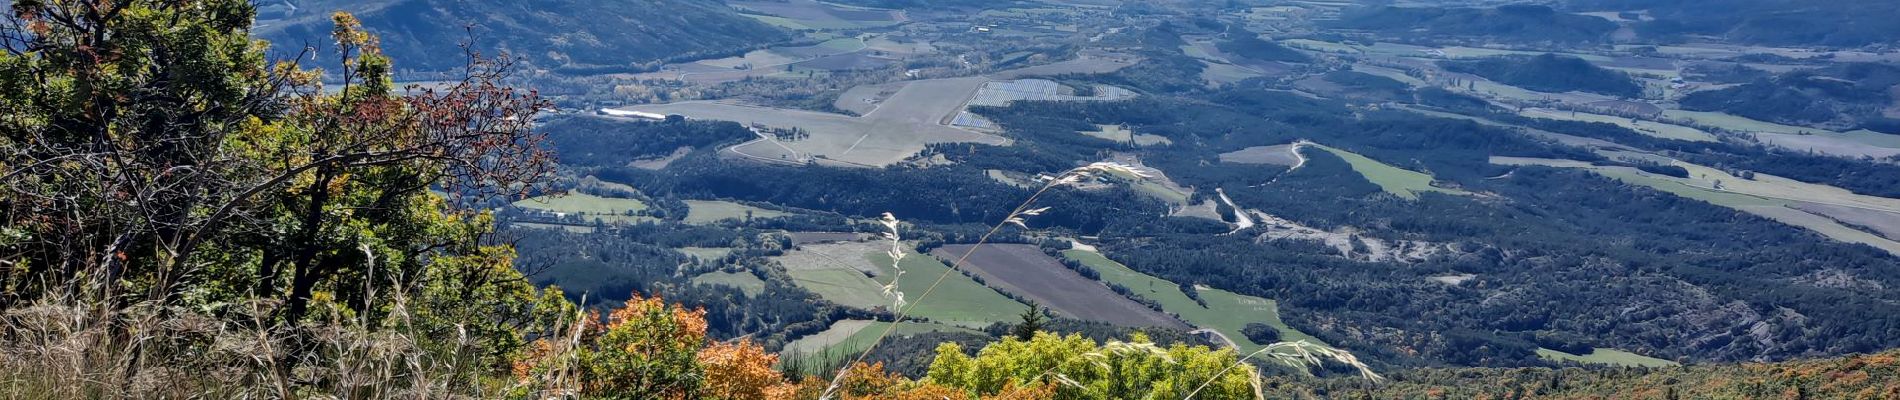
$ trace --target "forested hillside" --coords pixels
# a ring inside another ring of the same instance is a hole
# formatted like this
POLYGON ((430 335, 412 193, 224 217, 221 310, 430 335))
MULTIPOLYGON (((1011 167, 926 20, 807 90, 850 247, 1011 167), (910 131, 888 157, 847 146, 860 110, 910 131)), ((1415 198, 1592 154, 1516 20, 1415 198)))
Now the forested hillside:
POLYGON ((1601 41, 1617 28, 1616 24, 1601 18, 1564 13, 1539 5, 1510 5, 1490 8, 1399 7, 1395 6, 1374 7, 1349 13, 1330 25, 1334 27, 1371 31, 1385 36, 1419 38, 1417 35, 1497 39, 1512 42, 1544 42, 1577 43, 1601 41))
POLYGON ((1606 10, 1644 10, 1651 18, 1637 25, 1637 31, 1647 39, 1673 42, 1685 40, 1689 35, 1709 35, 1743 43, 1773 45, 1822 45, 1850 47, 1900 41, 1900 26, 1885 17, 1900 13, 1900 1, 1878 0, 1843 2, 1813 2, 1798 0, 1729 0, 1707 1, 1669 0, 1570 0, 1570 8, 1587 11, 1606 10))
POLYGON ((1600 67, 1580 58, 1550 54, 1534 56, 1509 56, 1467 61, 1444 61, 1439 64, 1448 71, 1471 74, 1504 83, 1544 92, 1586 91, 1624 97, 1639 97, 1642 93, 1642 86, 1634 81, 1625 73, 1600 67))
MULTIPOLYGON (((330 29, 328 14, 334 11, 348 11, 357 15, 367 29, 385 33, 380 44, 384 52, 403 63, 398 66, 403 70, 442 71, 460 66, 466 61, 456 44, 473 40, 476 48, 492 55, 499 52, 527 59, 538 67, 570 72, 620 72, 648 70, 657 61, 689 57, 723 56, 791 38, 786 32, 738 14, 722 3, 709 0, 649 0, 627 1, 576 0, 530 1, 486 0, 381 0, 373 1, 305 1, 284 19, 264 22, 256 34, 279 45, 279 51, 293 52, 304 43, 327 48, 330 29)), ((315 61, 329 66, 331 60, 320 52, 315 61)))
POLYGON ((1866 63, 1850 63, 1809 70, 1800 70, 1768 78, 1757 79, 1738 86, 1692 93, 1681 99, 1682 108, 1701 111, 1724 111, 1761 120, 1800 125, 1812 125, 1843 129, 1863 128, 1881 132, 1900 134, 1900 121, 1886 116, 1883 112, 1893 104, 1893 88, 1900 83, 1900 67, 1888 64, 1866 63))

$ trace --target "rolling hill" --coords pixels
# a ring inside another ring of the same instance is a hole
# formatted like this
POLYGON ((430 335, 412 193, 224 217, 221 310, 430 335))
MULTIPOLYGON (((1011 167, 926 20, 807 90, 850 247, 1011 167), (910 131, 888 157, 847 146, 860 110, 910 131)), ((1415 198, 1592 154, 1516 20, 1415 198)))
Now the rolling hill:
POLYGON ((1370 31, 1381 35, 1415 37, 1419 36, 1474 37, 1521 42, 1542 42, 1579 43, 1600 41, 1618 28, 1616 24, 1601 18, 1557 12, 1548 7, 1535 5, 1513 5, 1494 8, 1385 7, 1361 10, 1349 13, 1340 20, 1330 23, 1331 27, 1370 31))
MULTIPOLYGON (((719 2, 708 0, 554 0, 530 1, 484 0, 381 0, 365 1, 305 0, 265 6, 260 20, 256 35, 277 44, 281 52, 302 43, 326 44, 331 30, 330 12, 339 10, 353 12, 369 30, 381 35, 383 50, 406 69, 426 71, 448 70, 463 64, 463 54, 457 45, 473 37, 478 48, 489 54, 504 51, 534 64, 567 72, 610 72, 636 70, 658 61, 676 58, 731 53, 790 38, 789 33, 740 15, 719 2)), ((320 52, 319 60, 331 58, 320 52)))

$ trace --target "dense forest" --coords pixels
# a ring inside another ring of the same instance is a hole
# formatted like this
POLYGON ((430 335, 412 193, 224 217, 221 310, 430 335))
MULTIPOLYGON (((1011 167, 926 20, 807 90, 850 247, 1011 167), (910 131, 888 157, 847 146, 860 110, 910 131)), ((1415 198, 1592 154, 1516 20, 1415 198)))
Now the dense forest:
POLYGON ((1498 82, 1538 91, 1556 93, 1572 91, 1584 91, 1630 98, 1641 97, 1643 90, 1642 85, 1632 79, 1625 73, 1600 67, 1580 58, 1546 53, 1536 56, 1506 56, 1467 61, 1443 61, 1438 64, 1448 71, 1476 75, 1498 82))

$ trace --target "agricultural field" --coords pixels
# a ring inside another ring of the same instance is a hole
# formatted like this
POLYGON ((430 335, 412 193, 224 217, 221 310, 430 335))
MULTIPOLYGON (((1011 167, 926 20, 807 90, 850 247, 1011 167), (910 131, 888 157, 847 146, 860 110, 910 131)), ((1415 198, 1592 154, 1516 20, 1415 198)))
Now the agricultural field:
POLYGON ((1862 130, 1847 132, 1837 132, 1808 127, 1794 126, 1763 121, 1717 112, 1703 112, 1671 109, 1665 111, 1664 116, 1669 119, 1690 121, 1694 124, 1753 134, 1757 141, 1796 150, 1809 150, 1825 154, 1850 157, 1891 157, 1900 154, 1900 135, 1892 135, 1862 130))
MULTIPOLYGON (((740 56, 680 63, 666 65, 659 71, 634 74, 630 77, 641 79, 679 80, 702 84, 715 84, 753 78, 779 75, 791 70, 793 66, 830 57, 843 57, 859 55, 869 47, 867 42, 858 38, 836 38, 813 45, 777 47, 752 51, 740 56)), ((818 68, 807 64, 806 70, 818 68)))
MULTIPOLYGON (((924 254, 908 254, 899 265, 905 270, 898 282, 898 289, 905 292, 912 305, 909 316, 924 318, 940 323, 971 328, 981 328, 997 322, 1016 321, 1027 306, 1009 298, 956 271, 952 271, 942 261, 924 254), (941 276, 944 281, 927 297, 920 297, 941 276)), ((871 265, 878 266, 882 277, 894 275, 896 271, 890 270, 890 257, 880 251, 866 255, 871 265)), ((879 282, 888 282, 888 278, 878 278, 879 282)), ((887 248, 880 244, 879 249, 887 248)))
POLYGON ((846 232, 790 232, 786 234, 792 239, 793 244, 800 245, 820 243, 858 241, 866 238, 865 234, 846 232))
MULTIPOLYGON (((890 322, 862 320, 843 320, 835 322, 827 330, 800 338, 788 344, 781 350, 782 362, 795 358, 802 358, 805 364, 814 369, 827 367, 833 362, 855 357, 864 350, 890 327, 890 322)), ((932 332, 952 332, 981 333, 975 330, 933 323, 902 322, 892 332, 891 337, 902 337, 932 332)), ((804 373, 817 375, 830 372, 813 370, 804 373)))
POLYGON ((1492 162, 1510 165, 1538 165, 1584 169, 1625 182, 1741 211, 1812 231, 1840 242, 1865 244, 1900 255, 1900 242, 1867 231, 1844 225, 1842 221, 1869 221, 1869 215, 1882 216, 1886 218, 1872 220, 1875 225, 1900 215, 1900 200, 1854 194, 1838 188, 1801 182, 1766 174, 1756 174, 1754 180, 1742 179, 1714 169, 1682 162, 1673 163, 1689 170, 1691 178, 1678 178, 1647 173, 1630 167, 1580 165, 1579 161, 1496 157, 1492 162), (1811 208, 1813 203, 1853 209, 1856 213, 1841 213, 1835 210, 1811 208), (1717 180, 1721 182, 1721 190, 1714 187, 1717 180))
MULTIPOLYGON (((1083 50, 1077 59, 994 73, 986 77, 943 78, 881 84, 847 90, 833 105, 862 115, 858 117, 802 110, 770 108, 723 101, 692 101, 624 107, 619 110, 682 116, 693 119, 735 121, 750 126, 785 129, 800 128, 811 135, 800 140, 784 141, 766 137, 722 150, 721 154, 764 162, 798 165, 813 163, 835 166, 884 167, 903 161, 932 143, 979 143, 1004 146, 1011 142, 1007 138, 952 126, 967 105, 987 83, 1050 75, 1112 72, 1131 65, 1139 59, 1125 54, 1083 50)), ((835 40, 807 48, 812 54, 803 54, 794 49, 773 50, 803 59, 854 52, 865 48, 865 42, 856 38, 835 40)), ((1097 87, 1104 100, 1132 96, 1132 92, 1120 88, 1097 87)), ((983 127, 978 120, 958 125, 983 127)), ((1082 100, 1077 95, 1059 99, 1082 100)), ((991 97, 1006 98, 1007 93, 991 97)))
POLYGON ((720 271, 706 273, 693 277, 691 281, 697 285, 719 285, 737 288, 749 295, 756 295, 765 291, 765 282, 753 274, 746 272, 728 272, 720 271))
POLYGON ((1301 165, 1304 161, 1304 157, 1297 152, 1298 144, 1284 144, 1286 145, 1262 146, 1256 146, 1221 154, 1219 158, 1223 163, 1280 165, 1290 167, 1301 165))
POLYGON ((815 293, 825 300, 844 306, 863 309, 888 308, 893 304, 892 300, 881 294, 882 284, 872 279, 865 270, 876 270, 860 259, 865 258, 864 248, 853 243, 837 244, 805 245, 776 259, 786 270, 795 285, 815 293))
POLYGON ((943 125, 940 121, 954 114, 981 81, 980 77, 911 82, 863 117, 859 117, 800 110, 769 108, 722 102, 697 101, 628 107, 632 110, 684 116, 695 119, 736 121, 743 124, 785 129, 800 128, 810 133, 810 138, 794 141, 782 141, 764 138, 729 148, 722 152, 762 161, 800 164, 815 162, 835 165, 881 167, 899 162, 922 150, 929 143, 973 142, 1000 145, 1009 142, 1004 138, 943 125))
MULTIPOLYGON (((863 309, 890 308, 892 299, 882 295, 882 287, 898 274, 890 266, 889 257, 884 254, 889 244, 874 241, 805 245, 777 259, 793 278, 794 283, 838 304, 863 309)), ((911 316, 951 325, 979 328, 993 323, 1013 320, 1026 307, 959 273, 950 270, 941 262, 923 254, 912 254, 904 259, 901 266, 905 271, 898 280, 898 290, 906 292, 915 306, 911 312, 911 316), (936 281, 940 275, 946 278, 928 298, 915 299, 936 281)))
MULTIPOLYGON (((1179 328, 1188 328, 1185 324, 1169 316, 1155 311, 1115 293, 1105 286, 1068 269, 1033 245, 1004 244, 1000 245, 986 245, 975 249, 962 268, 982 278, 985 284, 1032 300, 1065 317, 1110 323, 1126 326, 1157 326, 1179 328)), ((955 261, 971 250, 973 245, 946 245, 930 253, 940 259, 955 261)))
POLYGON ((1879 235, 1892 240, 1900 241, 1900 213, 1881 211, 1863 208, 1811 202, 1802 202, 1798 201, 1788 206, 1802 211, 1830 217, 1843 223, 1864 227, 1879 235))
POLYGON ((1021 79, 1005 81, 985 82, 967 104, 971 106, 985 106, 1004 107, 1015 101, 1108 101, 1123 100, 1135 97, 1135 93, 1126 89, 1108 85, 1094 85, 1095 94, 1091 96, 1081 96, 1075 95, 1055 81, 1040 79, 1021 79))
POLYGON ((1288 326, 1279 317, 1277 306, 1273 300, 1241 295, 1221 290, 1196 286, 1197 295, 1206 301, 1208 306, 1204 308, 1182 291, 1177 283, 1141 273, 1092 251, 1084 250, 1070 250, 1063 252, 1064 257, 1083 263, 1100 274, 1102 281, 1126 287, 1137 296, 1160 303, 1164 309, 1198 328, 1215 330, 1236 343, 1241 353, 1251 353, 1270 343, 1254 343, 1241 332, 1248 324, 1262 323, 1279 330, 1283 341, 1307 341, 1317 344, 1325 344, 1320 340, 1288 326))
POLYGON ((1290 39, 1279 42, 1288 47, 1328 53, 1347 54, 1363 54, 1362 50, 1353 46, 1341 43, 1307 39, 1290 39))
POLYGON ((541 196, 518 201, 511 205, 518 208, 552 213, 558 216, 577 215, 588 221, 596 219, 609 223, 637 223, 645 221, 657 221, 656 217, 632 216, 626 213, 645 210, 649 207, 640 200, 602 197, 581 193, 570 193, 557 196, 541 196))
POLYGON ((774 218, 793 215, 789 213, 724 201, 714 201, 686 200, 689 211, 683 222, 694 224, 707 224, 727 219, 766 218, 774 218))
POLYGON ((1470 194, 1461 190, 1441 188, 1432 185, 1433 177, 1428 174, 1399 168, 1355 153, 1317 144, 1310 146, 1330 152, 1348 162, 1354 170, 1358 172, 1368 180, 1388 192, 1406 199, 1417 200, 1419 193, 1434 192, 1458 195, 1470 194))
POLYGON ((1539 348, 1536 354, 1541 358, 1553 361, 1573 361, 1586 364, 1598 364, 1629 367, 1666 367, 1680 365, 1672 361, 1649 357, 1615 349, 1603 348, 1596 348, 1592 353, 1585 355, 1576 355, 1549 349, 1539 348))
POLYGON ((1525 117, 1615 124, 1646 135, 1662 138, 1688 141, 1711 142, 1718 140, 1712 134, 1690 127, 1650 121, 1644 121, 1628 118, 1574 111, 1567 111, 1537 108, 1528 108, 1517 113, 1525 117))

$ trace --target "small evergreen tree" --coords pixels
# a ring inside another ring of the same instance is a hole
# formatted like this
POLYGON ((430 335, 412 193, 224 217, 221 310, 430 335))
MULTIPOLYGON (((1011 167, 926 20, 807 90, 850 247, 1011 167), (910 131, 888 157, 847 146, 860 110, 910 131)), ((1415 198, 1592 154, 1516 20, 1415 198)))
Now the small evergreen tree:
POLYGON ((1044 313, 1044 309, 1037 303, 1033 301, 1028 301, 1029 306, 1021 316, 1022 322, 1015 326, 1010 334, 1020 340, 1026 341, 1032 339, 1038 331, 1042 330, 1046 319, 1044 313))

